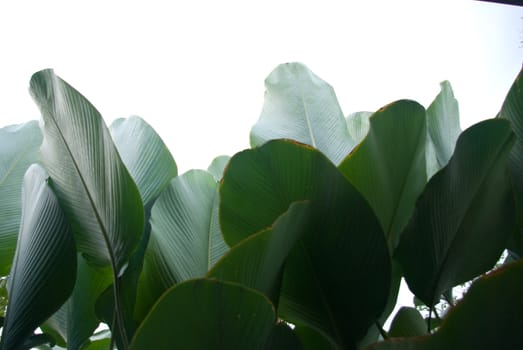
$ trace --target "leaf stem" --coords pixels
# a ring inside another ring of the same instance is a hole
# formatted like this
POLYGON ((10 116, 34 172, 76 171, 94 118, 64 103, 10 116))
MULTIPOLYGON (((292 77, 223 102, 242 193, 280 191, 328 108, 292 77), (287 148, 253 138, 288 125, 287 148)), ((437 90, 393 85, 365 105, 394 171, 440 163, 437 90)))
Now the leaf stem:
MULTIPOLYGON (((126 329, 125 330, 125 325, 122 313, 122 309, 120 297, 120 281, 117 275, 116 269, 113 266, 114 284, 113 282, 114 305, 114 312, 115 318, 116 328, 120 334, 122 350, 126 350, 129 348, 126 329)), ((114 338, 114 332, 112 336, 114 338)))

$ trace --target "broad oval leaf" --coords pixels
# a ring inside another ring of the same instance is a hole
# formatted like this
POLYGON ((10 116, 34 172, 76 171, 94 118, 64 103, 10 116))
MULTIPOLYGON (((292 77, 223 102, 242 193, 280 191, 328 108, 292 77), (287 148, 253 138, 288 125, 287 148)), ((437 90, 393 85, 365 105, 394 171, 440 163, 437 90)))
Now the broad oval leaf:
POLYGON ((89 262, 99 265, 112 265, 116 275, 121 274, 140 240, 144 225, 144 211, 138 190, 132 178, 121 160, 110 134, 99 112, 78 92, 50 70, 44 70, 34 74, 30 83, 30 91, 42 114, 44 139, 41 149, 41 157, 53 181, 53 187, 71 223, 78 249, 84 253, 89 262))
POLYGON ((229 163, 220 188, 221 197, 220 216, 224 238, 232 246, 254 233, 269 226, 295 201, 310 200, 312 211, 301 239, 287 258, 279 307, 281 317, 297 325, 303 324, 320 329, 331 337, 341 346, 354 346, 355 342, 364 335, 368 327, 383 311, 389 290, 390 276, 390 261, 385 239, 378 220, 363 197, 325 156, 311 147, 290 141, 276 140, 269 142, 258 148, 236 154, 229 163), (362 289, 355 290, 353 285, 359 285, 362 289))
POLYGON ((8 286, 9 300, 0 346, 1 350, 18 349, 28 339, 36 328, 51 315, 67 300, 73 289, 76 272, 76 254, 74 241, 68 224, 56 198, 48 184, 48 176, 43 168, 38 165, 32 165, 27 171, 24 177, 22 206, 22 216, 17 246, 8 286))
POLYGON ((403 235, 396 252, 396 257, 402 266, 406 280, 412 292, 428 306, 433 306, 443 292, 488 270, 496 263, 514 226, 515 217, 512 190, 507 168, 508 156, 515 139, 508 122, 501 120, 487 120, 471 127, 462 133, 457 142, 455 153, 446 167, 432 177, 418 201, 412 218, 403 235))
POLYGON ((395 339, 379 343, 369 348, 369 350, 429 350, 452 349, 489 349, 510 350, 523 348, 523 338, 520 333, 523 328, 523 319, 520 312, 523 308, 523 268, 523 261, 518 261, 480 278, 474 282, 460 303, 450 310, 436 333, 427 336, 395 339))
POLYGON ((370 128, 367 135, 355 150, 339 165, 339 169, 362 194, 367 200, 379 219, 387 240, 391 255, 396 247, 401 233, 412 214, 417 197, 422 192, 426 182, 425 148, 426 140, 426 122, 425 109, 416 102, 407 100, 400 100, 382 108, 370 117, 370 128))
POLYGON ((0 129, 0 241, 0 276, 5 276, 9 273, 16 246, 16 242, 19 229, 21 213, 21 194, 24 175, 30 164, 37 162, 39 158, 38 151, 42 141, 42 135, 37 121, 31 121, 23 124, 8 126, 0 129))
POLYGON ((151 218, 151 236, 145 255, 144 270, 141 278, 139 296, 140 309, 139 314, 143 315, 149 305, 167 289, 175 284, 191 278, 202 277, 207 273, 214 263, 228 248, 223 240, 217 221, 218 193, 218 185, 212 175, 202 170, 192 170, 173 179, 157 200, 152 209, 151 218))
POLYGON ((292 139, 313 146, 321 151, 333 162, 337 164, 351 151, 355 144, 348 131, 346 122, 332 87, 312 72, 304 65, 300 63, 289 63, 280 65, 266 78, 265 83, 266 88, 264 105, 260 118, 252 128, 250 137, 252 147, 259 146, 272 139, 279 139, 283 138, 292 139))
POLYGON ((166 349, 256 349, 262 346, 274 327, 276 320, 274 309, 271 303, 262 294, 238 284, 208 279, 198 279, 185 281, 170 289, 161 297, 139 327, 131 344, 131 349, 166 349))
POLYGON ((150 209, 155 200, 169 183, 169 181, 177 175, 177 166, 171 154, 159 136, 148 123, 139 117, 131 116, 133 117, 116 119, 111 125, 109 129, 116 147, 121 158, 135 182, 140 194, 145 208, 150 209))
POLYGON ((311 213, 307 202, 299 202, 291 205, 288 211, 276 220, 272 227, 249 237, 233 247, 227 254, 223 256, 206 276, 228 281, 236 282, 257 290, 265 294, 277 305, 281 280, 281 273, 288 254, 304 231, 311 213))
POLYGON ((451 85, 448 81, 441 82, 441 90, 427 110, 427 127, 428 131, 427 148, 427 174, 429 178, 437 171, 446 165, 453 154, 456 142, 461 132, 459 116, 459 110, 458 101, 455 99, 451 85))

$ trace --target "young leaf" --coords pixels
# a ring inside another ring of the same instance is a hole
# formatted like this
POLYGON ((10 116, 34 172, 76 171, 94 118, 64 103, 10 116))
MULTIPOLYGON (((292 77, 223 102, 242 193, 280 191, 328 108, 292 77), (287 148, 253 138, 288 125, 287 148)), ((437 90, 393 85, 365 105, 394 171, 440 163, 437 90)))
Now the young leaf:
POLYGON ((426 140, 426 119, 424 107, 413 101, 401 100, 381 108, 370 119, 370 128, 366 137, 352 153, 339 165, 339 169, 362 194, 367 200, 380 220, 381 225, 386 237, 391 255, 395 249, 402 231, 412 214, 416 199, 423 190, 426 180, 425 148, 426 140))
POLYGON ((508 156, 514 141, 514 136, 507 121, 499 120, 487 120, 471 127, 462 133, 457 143, 454 155, 445 168, 432 177, 418 201, 414 215, 402 236, 400 243, 396 251, 396 257, 402 266, 406 280, 412 292, 428 306, 434 306, 442 293, 451 287, 467 281, 493 267, 499 257, 514 226, 514 206, 511 185, 507 169, 508 156))
POLYGON ((292 139, 309 145, 320 150, 333 162, 337 165, 351 150, 355 144, 348 131, 346 122, 332 87, 300 63, 290 63, 280 65, 269 75, 265 81, 266 88, 264 105, 260 118, 251 130, 251 144, 254 148, 272 139, 279 139, 283 138, 292 139))
POLYGON ((261 294, 238 284, 208 279, 197 279, 183 282, 168 290, 158 301, 139 327, 131 344, 131 349, 222 349, 256 349, 263 345, 277 321, 272 304, 261 294))
POLYGON ((0 276, 5 276, 9 273, 15 250, 17 237, 19 230, 21 211, 21 193, 24 174, 31 163, 37 163, 39 158, 38 151, 42 141, 42 135, 37 121, 31 121, 23 124, 8 126, 0 129, 0 241, 0 276))
POLYGON ((31 165, 24 176, 22 207, 22 217, 17 245, 8 287, 9 301, 0 346, 1 350, 15 349, 20 348, 38 326, 50 316, 67 300, 73 289, 76 272, 76 254, 74 242, 69 226, 54 194, 48 184, 48 177, 44 169, 38 165, 31 165))

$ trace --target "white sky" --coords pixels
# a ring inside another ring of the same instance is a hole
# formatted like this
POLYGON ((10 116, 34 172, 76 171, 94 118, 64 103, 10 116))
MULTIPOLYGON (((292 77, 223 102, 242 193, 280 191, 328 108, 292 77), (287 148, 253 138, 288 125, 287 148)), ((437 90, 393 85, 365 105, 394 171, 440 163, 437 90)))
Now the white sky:
POLYGON ((214 157, 223 154, 231 155, 249 146, 249 132, 262 110, 265 77, 281 62, 300 61, 333 86, 345 115, 360 110, 373 110, 400 98, 413 98, 427 107, 438 92, 440 80, 449 80, 459 101, 463 127, 495 115, 523 62, 523 8, 468 0, 412 1, 329 1, 228 1, 1 1, 0 6, 0 127, 39 118, 39 113, 27 91, 31 74, 43 68, 50 68, 85 95, 100 110, 108 125, 115 118, 139 115, 152 125, 170 149, 181 172, 194 168, 206 168, 214 157))

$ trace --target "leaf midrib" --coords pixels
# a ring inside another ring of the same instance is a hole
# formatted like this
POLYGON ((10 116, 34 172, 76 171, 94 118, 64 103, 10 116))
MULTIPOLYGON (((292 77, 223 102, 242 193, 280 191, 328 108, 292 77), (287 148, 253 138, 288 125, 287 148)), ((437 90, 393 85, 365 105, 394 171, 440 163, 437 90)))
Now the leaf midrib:
MULTIPOLYGON (((54 90, 53 92, 53 99, 52 104, 53 108, 53 112, 50 116, 50 118, 53 122, 64 145, 76 172, 81 182, 95 216, 96 220, 98 223, 107 249, 110 257, 111 263, 115 277, 115 279, 118 274, 117 267, 113 249, 112 248, 108 235, 108 231, 103 223, 96 207, 94 201, 84 178, 76 161, 64 135, 55 118, 55 116, 57 113, 56 108, 56 104, 54 98, 54 90)), ((71 98, 67 98, 66 101, 69 102, 71 98)))

